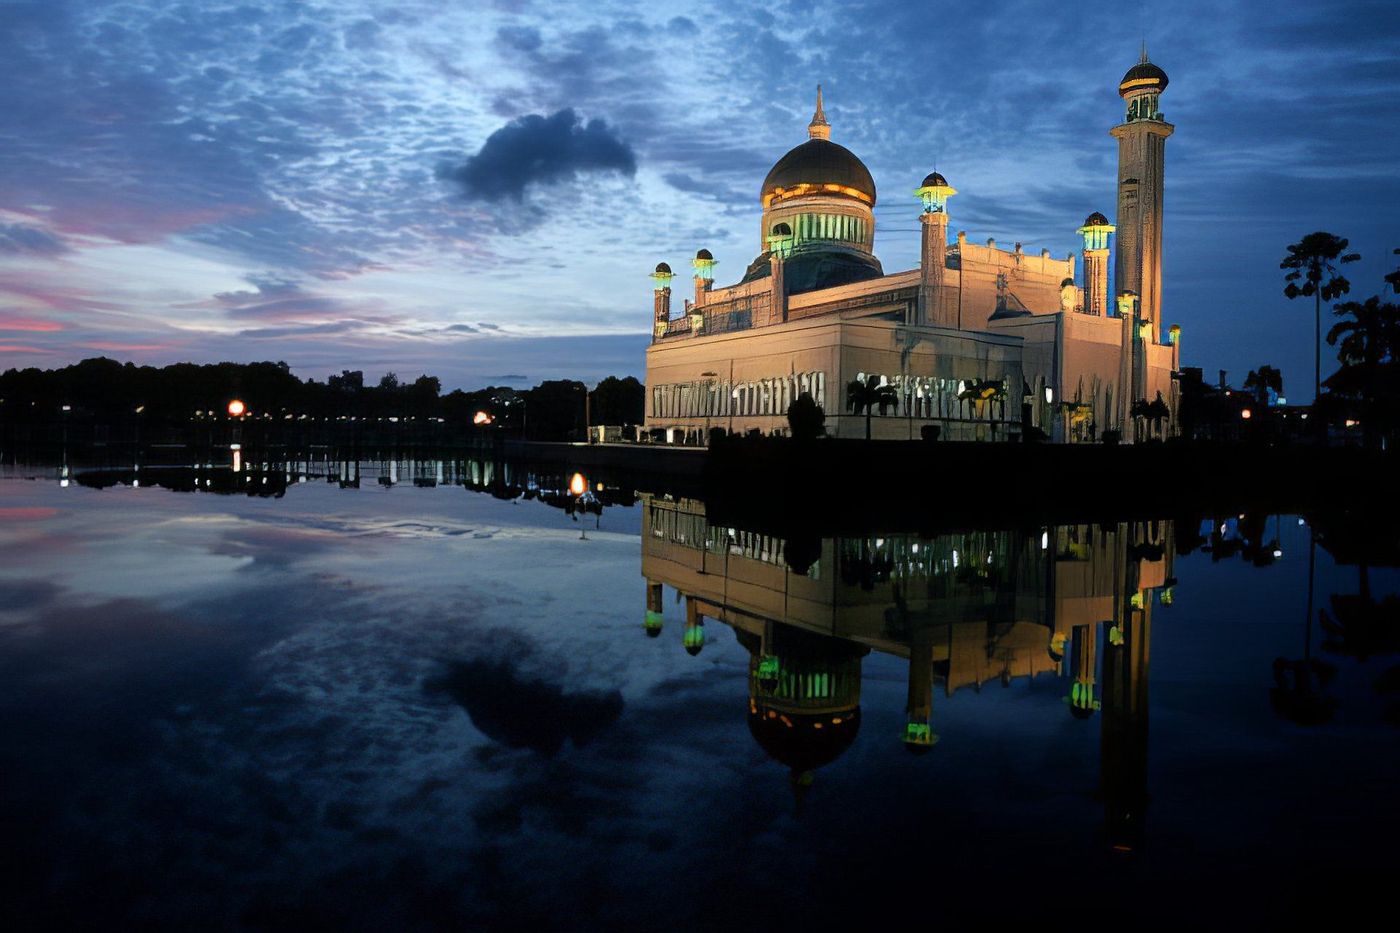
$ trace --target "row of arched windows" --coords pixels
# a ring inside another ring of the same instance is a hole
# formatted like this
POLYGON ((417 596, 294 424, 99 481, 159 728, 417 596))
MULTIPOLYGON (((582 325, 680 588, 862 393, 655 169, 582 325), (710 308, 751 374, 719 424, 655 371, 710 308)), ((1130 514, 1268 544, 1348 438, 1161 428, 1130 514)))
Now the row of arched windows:
POLYGON ((795 244, 812 241, 836 241, 859 245, 869 245, 870 226, 864 218, 841 214, 819 214, 812 213, 798 215, 786 221, 792 229, 795 244))

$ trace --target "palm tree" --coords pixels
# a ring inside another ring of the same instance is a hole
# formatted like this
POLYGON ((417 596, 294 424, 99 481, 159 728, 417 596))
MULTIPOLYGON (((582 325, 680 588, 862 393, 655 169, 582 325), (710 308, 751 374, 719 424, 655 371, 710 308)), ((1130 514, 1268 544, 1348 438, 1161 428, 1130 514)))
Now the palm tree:
POLYGON ((1170 410, 1159 390, 1154 399, 1146 406, 1145 417, 1154 426, 1154 432, 1161 436, 1165 436, 1162 422, 1168 419, 1170 415, 1170 410))
MULTIPOLYGON (((1394 271, 1389 273, 1384 277, 1384 281, 1391 286, 1396 293, 1400 293, 1400 267, 1394 271)), ((1400 255, 1400 248, 1392 250, 1394 255, 1400 255)))
POLYGON ((1397 307, 1389 303, 1382 305, 1378 296, 1373 296, 1362 302, 1351 301, 1335 306, 1334 313, 1343 319, 1334 324, 1327 335, 1328 345, 1338 345, 1338 359, 1344 365, 1358 365, 1370 370, 1377 368, 1386 355, 1393 356, 1398 347, 1389 345, 1396 329, 1397 307))
POLYGON ((1337 376, 1329 380, 1329 385, 1343 394, 1358 394, 1366 411, 1363 420, 1367 446, 1373 446, 1377 439, 1382 415, 1389 407, 1382 395, 1393 395, 1394 379, 1386 382, 1386 370, 1393 372, 1400 352, 1400 306, 1387 302, 1383 304, 1378 296, 1373 296, 1362 302, 1348 302, 1335 306, 1334 313, 1343 319, 1334 324, 1327 335, 1329 345, 1338 345, 1338 358, 1344 367, 1337 376))
POLYGON ((1323 301, 1331 302, 1335 298, 1348 293, 1350 289, 1350 282, 1338 272, 1337 265, 1360 260, 1360 254, 1346 252, 1349 241, 1324 231, 1317 231, 1303 237, 1299 242, 1288 246, 1288 255, 1280 264, 1280 268, 1288 271, 1284 293, 1290 300, 1300 296, 1315 297, 1315 397, 1320 394, 1320 348, 1321 344, 1320 307, 1323 301))
POLYGON ((854 379, 847 385, 848 411, 857 414, 864 413, 866 420, 866 439, 871 440, 871 419, 874 409, 878 407, 881 415, 885 415, 889 408, 897 405, 899 395, 892 385, 880 383, 880 376, 870 374, 864 380, 854 379))
POLYGON ((1258 404, 1262 407, 1268 406, 1268 390, 1272 388, 1276 395, 1283 395, 1283 384, 1281 372, 1271 365, 1265 364, 1257 370, 1250 370, 1243 387, 1247 390, 1253 389, 1258 404))

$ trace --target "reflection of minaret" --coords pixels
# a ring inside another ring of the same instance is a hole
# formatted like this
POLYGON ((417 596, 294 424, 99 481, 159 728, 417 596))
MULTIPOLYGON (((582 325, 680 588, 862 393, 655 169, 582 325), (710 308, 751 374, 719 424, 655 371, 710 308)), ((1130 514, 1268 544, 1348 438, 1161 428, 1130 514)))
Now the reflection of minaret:
POLYGON ((1097 657, 1097 626, 1086 625, 1073 626, 1070 642, 1070 693, 1066 700, 1074 717, 1080 719, 1090 718, 1095 710, 1100 709, 1101 703, 1095 696, 1097 657))
POLYGON ((698 655, 704 647, 705 641, 705 631, 703 625, 703 618, 699 610, 699 601, 691 597, 686 597, 686 619, 683 632, 683 644, 687 653, 693 656, 698 655))
MULTIPOLYGON (((909 752, 918 755, 927 753, 938 738, 932 731, 932 691, 934 675, 933 649, 934 643, 934 626, 928 623, 915 625, 910 633, 909 664, 904 745, 909 752)), ((946 632, 946 626, 938 626, 941 631, 946 632)))
POLYGON ((870 649, 849 641, 810 633, 776 622, 767 623, 763 639, 737 628, 738 639, 750 653, 749 678, 749 726, 753 737, 769 756, 790 768, 795 793, 799 795, 812 781, 814 770, 836 759, 854 742, 860 723, 860 660, 870 649))
POLYGON ((1101 740, 1101 777, 1108 843, 1118 851, 1133 851, 1141 845, 1147 797, 1148 714, 1148 671, 1153 593, 1150 587, 1162 581, 1143 579, 1146 559, 1158 549, 1145 533, 1154 526, 1119 525, 1118 548, 1123 561, 1122 590, 1115 609, 1116 619, 1109 625, 1103 661, 1101 740))
POLYGON ((1141 298, 1140 315, 1149 325, 1148 339, 1159 340, 1164 168, 1164 142, 1174 131, 1173 125, 1166 123, 1158 107, 1159 96, 1169 83, 1165 71, 1148 61, 1145 43, 1140 62, 1128 71, 1120 83, 1119 92, 1128 104, 1124 122, 1110 131, 1119 142, 1118 172, 1117 249, 1115 268, 1115 294, 1134 291, 1141 298))
POLYGON ((652 583, 649 579, 646 583, 646 610, 644 620, 644 628, 648 637, 656 637, 660 635, 663 625, 663 585, 659 583, 652 583))

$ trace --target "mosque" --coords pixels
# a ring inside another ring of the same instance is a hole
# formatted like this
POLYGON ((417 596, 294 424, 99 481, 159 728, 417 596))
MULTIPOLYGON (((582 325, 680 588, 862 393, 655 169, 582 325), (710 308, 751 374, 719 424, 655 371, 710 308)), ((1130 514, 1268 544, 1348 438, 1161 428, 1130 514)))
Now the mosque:
POLYGON ((736 284, 715 287, 713 254, 701 248, 693 261, 694 295, 674 317, 671 299, 672 268, 663 261, 654 269, 654 338, 647 351, 646 427, 653 438, 672 443, 702 443, 714 427, 737 433, 786 434, 788 405, 806 393, 824 410, 827 435, 887 439, 1015 440, 1027 435, 1062 442, 1093 442, 1115 435, 1126 443, 1175 433, 1180 328, 1161 325, 1161 274, 1164 146, 1174 129, 1158 108, 1169 78, 1143 51, 1118 86, 1126 105, 1124 120, 1109 132, 1119 143, 1117 224, 1093 210, 1077 229, 1083 252, 1062 257, 971 241, 963 231, 948 240, 950 204, 958 190, 940 173, 929 174, 913 193, 922 202, 920 267, 887 274, 875 253, 877 185, 860 158, 832 140, 820 89, 807 140, 778 159, 761 184, 760 252, 736 284))

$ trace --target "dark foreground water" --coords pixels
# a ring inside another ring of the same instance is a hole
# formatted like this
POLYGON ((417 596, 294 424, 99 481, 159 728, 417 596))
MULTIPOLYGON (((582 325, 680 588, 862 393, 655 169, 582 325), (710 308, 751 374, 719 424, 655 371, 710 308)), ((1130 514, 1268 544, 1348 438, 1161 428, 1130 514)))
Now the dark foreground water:
POLYGON ((792 929, 1021 922, 1052 929, 1098 924, 1288 927, 1293 921, 1336 922, 1391 903, 1397 866, 1400 656, 1393 550, 1287 516, 1232 516, 920 535, 885 529, 849 538, 789 539, 707 524, 703 503, 652 498, 579 518, 538 500, 505 500, 450 485, 292 482, 279 499, 82 484, 0 479, 0 913, 6 928, 347 929, 792 929), (1308 626, 1309 556, 1315 539, 1314 614, 1308 626))

